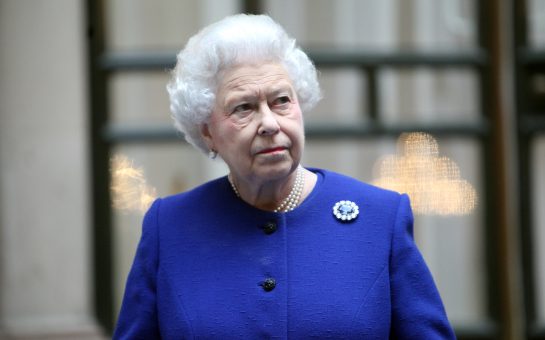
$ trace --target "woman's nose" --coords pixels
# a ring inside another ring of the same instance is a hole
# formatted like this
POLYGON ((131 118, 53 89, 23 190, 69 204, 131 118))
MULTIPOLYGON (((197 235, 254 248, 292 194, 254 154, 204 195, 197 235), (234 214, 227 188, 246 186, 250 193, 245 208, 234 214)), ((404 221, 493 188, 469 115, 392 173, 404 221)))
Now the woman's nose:
POLYGON ((258 135, 272 135, 277 133, 280 129, 277 118, 276 114, 270 110, 269 106, 266 104, 261 106, 260 111, 260 118, 258 130, 258 135))

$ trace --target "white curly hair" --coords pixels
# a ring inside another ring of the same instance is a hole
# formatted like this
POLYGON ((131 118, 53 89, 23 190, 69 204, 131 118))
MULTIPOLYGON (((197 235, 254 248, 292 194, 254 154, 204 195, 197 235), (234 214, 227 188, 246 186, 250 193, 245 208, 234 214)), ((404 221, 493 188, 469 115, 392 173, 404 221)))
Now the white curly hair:
POLYGON ((232 67, 245 63, 280 62, 289 74, 298 97, 299 103, 303 112, 310 110, 322 98, 315 67, 309 58, 296 44, 295 39, 289 37, 282 27, 266 15, 257 15, 237 14, 223 19, 206 27, 191 38, 177 56, 177 63, 173 71, 171 80, 167 86, 170 102, 170 107, 175 127, 184 134, 186 141, 205 153, 210 152, 201 135, 201 125, 207 122, 214 108, 218 82, 222 72, 232 67))

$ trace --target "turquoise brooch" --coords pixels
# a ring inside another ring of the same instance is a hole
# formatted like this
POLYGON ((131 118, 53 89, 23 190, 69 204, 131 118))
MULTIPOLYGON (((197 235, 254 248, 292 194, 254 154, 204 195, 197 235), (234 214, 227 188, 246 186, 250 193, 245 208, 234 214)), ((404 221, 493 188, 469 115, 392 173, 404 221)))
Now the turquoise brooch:
POLYGON ((345 222, 351 221, 357 217, 359 213, 359 208, 353 201, 343 200, 336 203, 333 207, 333 213, 338 220, 345 222))

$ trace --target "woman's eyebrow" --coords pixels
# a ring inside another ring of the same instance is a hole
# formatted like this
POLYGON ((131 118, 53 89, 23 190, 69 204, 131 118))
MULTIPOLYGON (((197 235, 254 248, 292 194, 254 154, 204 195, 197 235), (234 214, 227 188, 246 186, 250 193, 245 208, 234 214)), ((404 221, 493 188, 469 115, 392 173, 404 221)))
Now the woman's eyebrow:
POLYGON ((278 81, 282 81, 285 76, 281 73, 277 73, 263 76, 259 79, 255 79, 252 75, 242 75, 231 78, 225 81, 223 85, 224 87, 233 88, 233 89, 243 87, 247 85, 263 85, 272 82, 278 81))
POLYGON ((275 85, 268 89, 268 95, 277 95, 283 92, 288 92, 290 95, 293 94, 293 90, 289 83, 282 83, 284 84, 275 85))
POLYGON ((246 101, 255 101, 261 94, 262 90, 267 97, 274 96, 283 93, 288 93, 291 97, 294 91, 290 83, 286 81, 282 81, 282 82, 270 85, 263 88, 257 89, 249 89, 245 87, 241 86, 234 87, 230 89, 228 94, 226 94, 224 101, 224 106, 228 106, 233 105, 233 102, 246 101))
POLYGON ((258 96, 257 93, 244 91, 236 91, 239 93, 234 93, 230 94, 225 97, 224 104, 225 106, 229 106, 234 104, 238 102, 249 102, 254 101, 257 96, 258 96))

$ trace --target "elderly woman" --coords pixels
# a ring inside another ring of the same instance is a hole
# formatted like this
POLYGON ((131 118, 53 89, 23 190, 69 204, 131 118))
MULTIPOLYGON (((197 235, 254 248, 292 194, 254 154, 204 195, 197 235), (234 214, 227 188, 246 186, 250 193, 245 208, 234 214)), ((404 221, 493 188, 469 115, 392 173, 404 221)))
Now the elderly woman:
POLYGON ((301 163, 305 137, 302 111, 310 110, 321 98, 315 66, 280 26, 266 16, 234 15, 209 26, 191 38, 180 54, 168 90, 176 126, 190 143, 213 158, 220 157, 228 166, 230 173, 187 192, 156 200, 144 218, 142 235, 128 280, 114 339, 249 338, 273 338, 444 339, 455 338, 431 276, 412 238, 412 214, 407 196, 377 188, 331 171, 303 167, 301 163))

